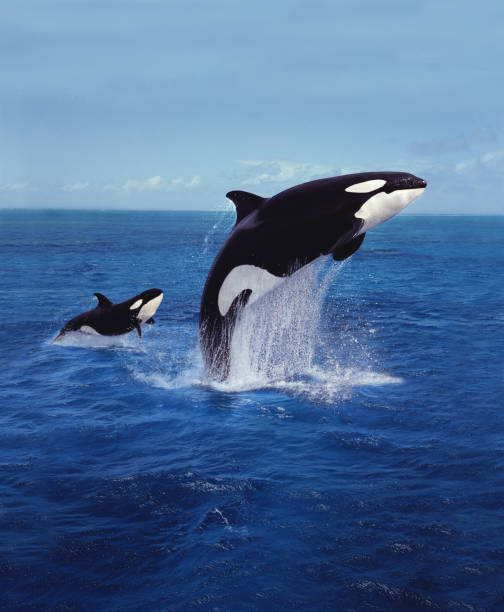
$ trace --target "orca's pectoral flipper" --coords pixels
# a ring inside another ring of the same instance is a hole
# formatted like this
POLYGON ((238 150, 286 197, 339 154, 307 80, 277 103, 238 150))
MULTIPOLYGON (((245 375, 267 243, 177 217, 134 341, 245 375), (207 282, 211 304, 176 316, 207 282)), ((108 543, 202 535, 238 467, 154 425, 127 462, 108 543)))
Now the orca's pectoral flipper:
POLYGON ((113 305, 113 304, 107 297, 102 294, 97 292, 98 293, 94 293, 94 295, 98 300, 98 306, 103 307, 109 307, 113 305))
POLYGON ((235 204, 237 216, 236 223, 239 223, 244 218, 257 209, 266 201, 266 198, 248 192, 237 190, 227 192, 226 197, 229 199, 235 204))
POLYGON ((366 234, 364 233, 355 238, 351 241, 339 247, 332 252, 333 259, 336 261, 342 261, 350 256, 358 250, 362 243, 366 234))
POLYGON ((134 324, 134 326, 137 331, 139 337, 141 338, 142 336, 141 326, 139 322, 137 321, 135 321, 134 324))
POLYGON ((153 325, 155 322, 154 318, 151 317, 151 318, 145 321, 145 324, 153 325))

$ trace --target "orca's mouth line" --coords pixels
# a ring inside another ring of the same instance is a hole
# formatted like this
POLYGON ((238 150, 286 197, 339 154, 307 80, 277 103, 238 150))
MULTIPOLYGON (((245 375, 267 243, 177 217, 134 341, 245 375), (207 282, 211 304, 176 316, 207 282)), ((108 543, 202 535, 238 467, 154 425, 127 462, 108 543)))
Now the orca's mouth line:
POLYGON ((368 199, 355 214, 355 218, 363 220, 363 222, 360 228, 354 237, 382 224, 399 213, 423 193, 425 187, 418 187, 406 189, 398 189, 390 193, 382 192, 375 194, 368 199))

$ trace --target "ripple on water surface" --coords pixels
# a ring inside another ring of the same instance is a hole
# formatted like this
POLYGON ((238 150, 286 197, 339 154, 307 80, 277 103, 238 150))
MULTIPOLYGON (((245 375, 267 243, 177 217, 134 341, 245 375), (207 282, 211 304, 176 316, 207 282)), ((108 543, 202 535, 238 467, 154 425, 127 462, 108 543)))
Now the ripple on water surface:
POLYGON ((150 213, 0 214, 10 230, 0 245, 2 256, 2 379, 0 489, 0 600, 4 609, 203 610, 500 610, 503 600, 502 564, 504 560, 502 529, 504 450, 502 442, 502 276, 502 223, 497 219, 396 219, 369 235, 360 251, 343 266, 319 262, 295 275, 243 313, 233 345, 231 376, 224 384, 206 381, 197 345, 198 302, 205 276, 230 224, 223 215, 150 213), (163 287, 166 299, 141 341, 133 334, 119 338, 69 336, 60 346, 50 343, 66 320, 92 306, 94 290, 120 299, 151 285, 163 287))

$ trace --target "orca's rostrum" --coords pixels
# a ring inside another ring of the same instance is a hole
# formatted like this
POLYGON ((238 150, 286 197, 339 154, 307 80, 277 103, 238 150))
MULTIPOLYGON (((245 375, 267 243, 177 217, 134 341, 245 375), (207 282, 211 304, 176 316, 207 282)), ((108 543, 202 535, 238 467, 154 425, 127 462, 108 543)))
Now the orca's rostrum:
POLYGON ((425 181, 409 173, 387 172, 369 172, 316 180, 287 189, 270 198, 265 198, 243 191, 231 191, 226 195, 235 204, 237 216, 236 223, 212 265, 203 292, 200 311, 200 343, 207 372, 210 377, 223 381, 228 376, 232 335, 238 314, 246 305, 254 302, 288 276, 323 255, 331 254, 335 260, 345 260, 361 246, 366 232, 397 214, 422 193, 427 185, 425 181))

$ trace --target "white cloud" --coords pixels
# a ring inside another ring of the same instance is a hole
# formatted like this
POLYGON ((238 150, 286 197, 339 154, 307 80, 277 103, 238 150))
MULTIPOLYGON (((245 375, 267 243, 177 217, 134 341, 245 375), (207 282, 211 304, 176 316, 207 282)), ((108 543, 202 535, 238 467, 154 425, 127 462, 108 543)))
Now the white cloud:
MULTIPOLYGON (((478 214, 502 214, 504 210, 504 150, 496 150, 487 152, 480 152, 478 155, 442 163, 432 162, 431 166, 418 174, 428 182, 428 188, 416 207, 418 211, 423 213, 478 214)), ((416 174, 418 170, 418 164, 412 163, 410 167, 412 172, 416 174)))
POLYGON ((71 184, 66 184, 61 187, 61 190, 67 192, 80 192, 87 191, 89 186, 89 182, 79 182, 71 184))
POLYGON ((499 163, 499 161, 504 160, 504 150, 499 150, 495 151, 492 151, 470 159, 458 162, 455 166, 455 171, 459 173, 466 172, 470 169, 475 169, 479 167, 490 167, 499 163))
POLYGON ((485 164, 500 160, 504 158, 504 152, 503 150, 499 150, 497 151, 489 152, 482 156, 481 160, 485 164))
POLYGON ((28 180, 27 182, 19 183, 12 183, 8 184, 0 185, 0 191, 11 192, 19 192, 31 190, 30 187, 30 183, 28 180))
POLYGON ((189 189, 200 185, 200 176, 196 175, 187 180, 181 177, 176 177, 169 180, 157 175, 143 180, 133 179, 126 180, 122 185, 106 184, 103 189, 106 191, 113 191, 125 194, 148 192, 167 192, 179 189, 189 189))
POLYGON ((241 164, 251 166, 259 166, 264 163, 263 161, 255 160, 236 160, 241 164))
POLYGON ((455 171, 458 172, 462 173, 476 164, 478 160, 476 158, 472 158, 474 159, 465 160, 458 162, 455 166, 455 171))
POLYGON ((422 158, 406 158, 385 162, 381 161, 370 165, 337 168, 322 164, 289 162, 282 160, 263 161, 255 160, 237 160, 241 167, 240 173, 236 177, 242 185, 260 186, 263 192, 271 191, 270 195, 300 183, 318 178, 354 173, 381 170, 410 172, 427 180, 428 188, 424 196, 410 212, 454 214, 472 212, 488 214, 502 214, 504 210, 504 149, 497 148, 490 151, 481 151, 476 155, 459 156, 455 159, 448 160, 433 156, 426 156, 422 158))
POLYGON ((239 163, 247 167, 246 175, 242 181, 242 185, 261 185, 267 183, 297 183, 340 173, 329 166, 325 166, 308 162, 292 162, 284 160, 271 160, 267 161, 245 160, 238 160, 239 163))

